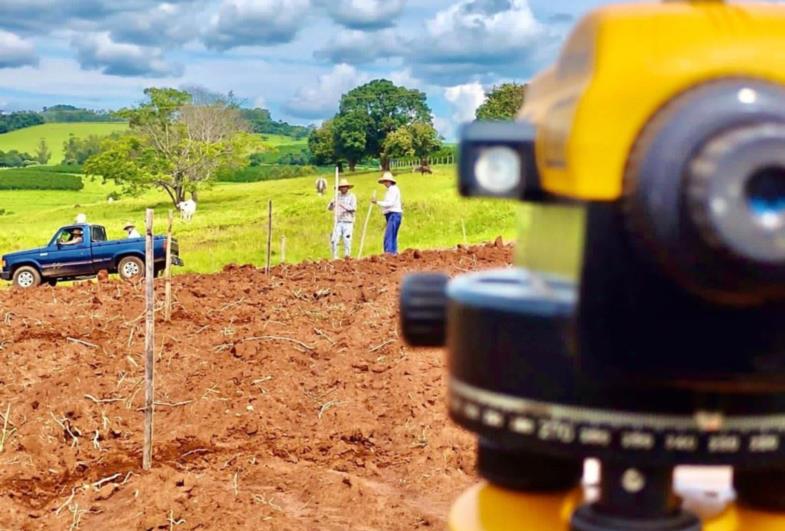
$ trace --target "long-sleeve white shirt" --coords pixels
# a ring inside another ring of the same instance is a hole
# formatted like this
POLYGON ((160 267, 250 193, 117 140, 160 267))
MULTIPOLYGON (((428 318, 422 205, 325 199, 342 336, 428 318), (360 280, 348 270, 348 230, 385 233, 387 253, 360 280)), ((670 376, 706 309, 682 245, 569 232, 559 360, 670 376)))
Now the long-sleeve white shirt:
POLYGON ((402 213, 402 199, 400 190, 398 186, 393 184, 387 190, 384 199, 376 203, 383 209, 383 213, 402 213))

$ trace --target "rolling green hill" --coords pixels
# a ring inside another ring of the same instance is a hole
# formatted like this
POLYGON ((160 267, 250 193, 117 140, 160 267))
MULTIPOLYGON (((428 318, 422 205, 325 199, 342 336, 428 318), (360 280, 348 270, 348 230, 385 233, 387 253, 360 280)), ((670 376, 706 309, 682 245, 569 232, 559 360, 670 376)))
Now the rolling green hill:
POLYGON ((125 131, 128 127, 127 123, 117 122, 94 122, 92 123, 49 123, 17 130, 8 133, 0 134, 0 151, 7 151, 12 149, 33 154, 41 138, 45 139, 52 154, 49 164, 59 164, 63 157, 63 144, 68 138, 70 133, 78 137, 85 137, 91 135, 104 136, 116 131, 125 131))

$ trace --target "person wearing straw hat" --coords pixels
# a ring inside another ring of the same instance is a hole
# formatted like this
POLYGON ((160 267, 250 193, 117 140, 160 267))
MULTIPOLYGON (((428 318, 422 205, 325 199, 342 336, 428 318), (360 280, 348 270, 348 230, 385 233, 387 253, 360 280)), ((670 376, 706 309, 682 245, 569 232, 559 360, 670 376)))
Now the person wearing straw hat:
POLYGON ((337 207, 336 200, 331 201, 328 206, 328 210, 333 210, 337 208, 337 212, 331 242, 333 259, 338 259, 338 254, 339 242, 343 241, 345 257, 351 257, 352 235, 357 203, 356 196, 348 191, 355 185, 350 184, 347 179, 342 178, 338 184, 337 207))
POLYGON ((396 180, 391 172, 385 171, 383 175, 377 182, 384 185, 387 189, 384 199, 380 201, 372 199, 373 203, 381 207, 386 220, 386 226, 383 243, 385 253, 396 255, 398 251, 397 239, 400 226, 402 222, 402 200, 401 193, 396 180))
POLYGON ((134 224, 130 222, 127 222, 123 229, 127 234, 127 238, 131 239, 134 238, 140 238, 141 234, 137 231, 134 224))

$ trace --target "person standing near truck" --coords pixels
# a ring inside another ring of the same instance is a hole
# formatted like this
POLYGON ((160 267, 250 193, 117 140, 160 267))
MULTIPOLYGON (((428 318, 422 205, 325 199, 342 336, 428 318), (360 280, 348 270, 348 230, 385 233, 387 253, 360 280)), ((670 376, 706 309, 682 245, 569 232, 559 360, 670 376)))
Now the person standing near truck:
POLYGON ((350 184, 348 180, 344 178, 339 181, 337 200, 337 205, 335 200, 331 201, 328 206, 328 210, 333 210, 337 208, 336 218, 331 241, 333 259, 338 259, 338 252, 339 242, 343 241, 345 257, 351 257, 351 252, 353 228, 357 204, 356 196, 348 191, 355 185, 350 184))
POLYGON ((137 231, 134 224, 129 222, 125 225, 123 229, 127 234, 127 238, 131 239, 136 238, 141 238, 141 234, 137 231))
POLYGON ((397 241, 399 229, 402 222, 402 196, 396 180, 391 172, 385 171, 383 175, 378 182, 384 185, 387 189, 384 199, 380 201, 373 198, 371 202, 381 207, 386 220, 386 225, 383 242, 384 252, 388 254, 397 255, 398 251, 398 245, 397 241))

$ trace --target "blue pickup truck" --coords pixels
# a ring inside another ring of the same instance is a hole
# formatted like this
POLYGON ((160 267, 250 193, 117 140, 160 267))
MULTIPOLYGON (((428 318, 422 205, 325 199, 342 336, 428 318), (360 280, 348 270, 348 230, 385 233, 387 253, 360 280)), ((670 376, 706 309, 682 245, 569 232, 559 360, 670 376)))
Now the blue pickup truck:
MULTIPOLYGON (((10 281, 19 288, 31 288, 44 283, 55 285, 58 281, 80 279, 94 277, 101 270, 119 274, 125 281, 144 276, 145 264, 145 238, 136 238, 107 241, 105 228, 99 225, 77 224, 60 228, 45 247, 2 255, 2 268, 0 276, 3 280, 10 281)), ((162 236, 154 236, 154 270, 157 275, 166 268, 166 238, 162 236)), ((173 238, 171 253, 173 265, 184 265, 179 256, 179 247, 177 241, 173 238)))

